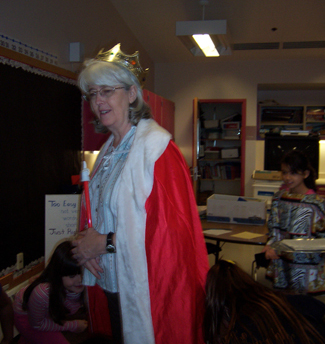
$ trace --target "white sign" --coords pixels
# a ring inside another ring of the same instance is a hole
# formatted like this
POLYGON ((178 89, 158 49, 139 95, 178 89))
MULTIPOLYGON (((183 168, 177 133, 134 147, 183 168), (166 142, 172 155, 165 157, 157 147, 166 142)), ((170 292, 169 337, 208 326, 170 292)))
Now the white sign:
POLYGON ((75 235, 79 227, 79 217, 80 195, 76 194, 71 194, 67 195, 46 195, 45 200, 45 262, 47 265, 47 262, 57 244, 75 235))

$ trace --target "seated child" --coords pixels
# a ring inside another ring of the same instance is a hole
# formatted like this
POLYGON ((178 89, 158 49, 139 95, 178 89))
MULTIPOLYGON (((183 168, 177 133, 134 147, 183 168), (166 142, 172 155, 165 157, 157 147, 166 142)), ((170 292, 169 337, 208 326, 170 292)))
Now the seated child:
POLYGON ((257 282, 249 275, 232 262, 220 260, 208 272, 206 284, 206 294, 204 324, 203 325, 205 342, 210 344, 221 343, 234 343, 275 344, 279 343, 294 344, 314 344, 325 343, 325 325, 322 319, 325 314, 325 305, 320 301, 315 299, 308 295, 286 295, 282 292, 276 292, 257 282))
POLYGON ((36 344, 68 344, 69 342, 64 335, 64 331, 76 334, 84 332, 89 324, 85 319, 85 314, 79 318, 77 314, 84 308, 84 287, 82 284, 81 269, 76 260, 72 258, 72 246, 70 241, 65 241, 56 247, 48 265, 40 276, 28 286, 21 289, 16 295, 14 302, 14 316, 15 326, 21 335, 19 341, 22 344, 27 344, 31 343, 36 344), (73 316, 76 320, 70 320, 73 316))
POLYGON ((287 153, 282 159, 281 164, 282 176, 285 188, 276 193, 273 198, 270 216, 268 221, 269 235, 269 240, 263 250, 266 258, 271 260, 270 264, 267 270, 267 277, 273 280, 273 288, 286 289, 296 293, 321 293, 325 292, 325 279, 324 274, 325 258, 323 254, 316 252, 312 254, 301 252, 282 252, 279 257, 271 245, 284 239, 290 239, 325 238, 325 200, 316 194, 315 172, 309 161, 308 157, 303 153, 297 150, 294 150, 287 153))
POLYGON ((2 287, 0 283, 0 323, 3 335, 3 337, 0 343, 3 344, 8 344, 12 342, 13 336, 14 320, 14 316, 12 304, 11 300, 4 290, 3 291, 2 287))

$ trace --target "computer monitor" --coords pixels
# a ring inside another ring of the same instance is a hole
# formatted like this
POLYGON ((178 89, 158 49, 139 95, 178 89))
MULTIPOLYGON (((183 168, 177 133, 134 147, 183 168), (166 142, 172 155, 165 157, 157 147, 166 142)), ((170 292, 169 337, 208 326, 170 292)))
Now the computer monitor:
POLYGON ((312 136, 280 136, 266 135, 265 140, 264 170, 270 170, 281 171, 281 160, 284 155, 285 154, 293 149, 296 149, 304 152, 307 156, 312 166, 315 170, 316 174, 316 179, 318 179, 319 161, 319 138, 312 136))

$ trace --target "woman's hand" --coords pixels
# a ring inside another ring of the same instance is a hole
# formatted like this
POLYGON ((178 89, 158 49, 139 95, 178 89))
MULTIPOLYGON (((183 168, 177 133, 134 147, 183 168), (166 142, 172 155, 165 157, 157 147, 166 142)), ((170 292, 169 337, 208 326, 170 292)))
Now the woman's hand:
POLYGON ((77 329, 73 332, 78 333, 80 333, 84 331, 88 326, 88 322, 85 320, 77 320, 77 329))
POLYGON ((98 257, 87 261, 84 265, 97 279, 100 279, 101 277, 99 274, 99 272, 103 273, 103 269, 101 268, 99 264, 100 258, 98 257))
POLYGON ((85 265, 88 261, 92 260, 91 265, 95 265, 93 259, 97 257, 102 254, 106 254, 106 242, 107 236, 103 234, 98 233, 94 228, 89 228, 79 233, 77 237, 73 240, 72 245, 76 247, 72 249, 73 257, 77 260, 80 265, 85 265))
POLYGON ((274 249, 273 248, 272 249, 270 245, 266 245, 262 251, 263 252, 265 252, 265 258, 267 259, 271 259, 275 260, 280 258, 279 257, 276 253, 274 249))

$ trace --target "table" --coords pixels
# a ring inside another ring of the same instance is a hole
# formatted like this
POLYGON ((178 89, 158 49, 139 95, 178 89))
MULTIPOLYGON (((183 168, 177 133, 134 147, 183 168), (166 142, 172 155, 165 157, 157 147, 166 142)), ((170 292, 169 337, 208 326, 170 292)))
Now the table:
POLYGON ((209 222, 206 220, 201 220, 202 227, 205 239, 210 239, 216 241, 216 262, 219 258, 219 253, 221 250, 220 246, 220 242, 228 242, 240 244, 257 245, 265 245, 268 239, 267 235, 268 231, 267 224, 261 225, 245 225, 241 224, 225 223, 209 222), (227 233, 220 234, 216 233, 206 233, 206 229, 227 230, 227 233), (249 238, 249 236, 253 236, 254 234, 258 234, 259 236, 253 238, 249 238))

